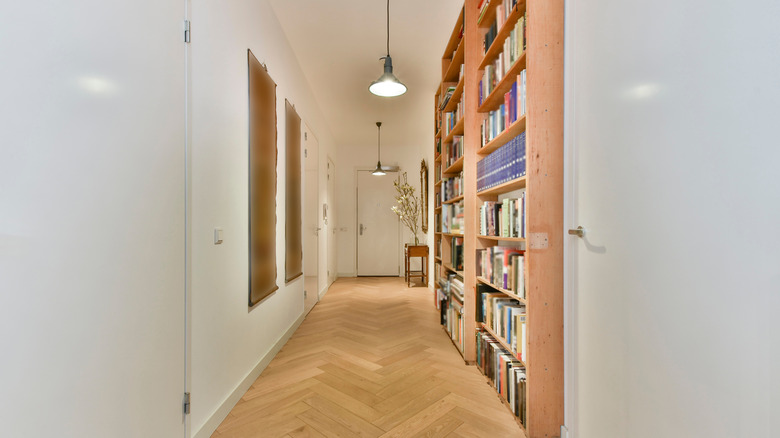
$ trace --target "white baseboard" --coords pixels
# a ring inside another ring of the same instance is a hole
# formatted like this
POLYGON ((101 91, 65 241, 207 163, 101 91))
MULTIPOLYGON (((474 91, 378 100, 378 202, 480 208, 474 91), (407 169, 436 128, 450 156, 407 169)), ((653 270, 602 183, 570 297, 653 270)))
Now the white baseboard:
POLYGON ((263 357, 254 368, 240 383, 193 436, 193 438, 209 438, 259 376, 294 333, 304 320, 306 315, 302 314, 281 337, 274 345, 270 351, 263 357))
POLYGON ((329 288, 329 285, 328 285, 322 289, 319 293, 319 299, 321 300, 327 292, 329 288))
POLYGON ((337 276, 340 277, 344 277, 348 278, 357 277, 357 273, 356 272, 346 273, 339 272, 337 276))

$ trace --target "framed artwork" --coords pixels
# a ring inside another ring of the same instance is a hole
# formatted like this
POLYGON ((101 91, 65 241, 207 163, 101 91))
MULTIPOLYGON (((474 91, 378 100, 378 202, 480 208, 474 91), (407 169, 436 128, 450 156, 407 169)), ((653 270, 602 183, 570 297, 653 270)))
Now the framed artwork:
POLYGON ((276 85, 265 68, 248 49, 248 103, 249 207, 249 306, 252 307, 278 289, 276 282, 277 273, 276 264, 276 232, 277 146, 276 85))
POLYGON ((285 208, 285 236, 286 248, 285 281, 289 282, 303 275, 302 211, 301 134, 301 119, 294 107, 289 101, 285 100, 286 123, 285 148, 286 153, 285 164, 286 197, 285 208))
POLYGON ((421 229, 424 234, 428 232, 428 167, 424 159, 421 162, 421 172, 420 170, 421 178, 421 202, 422 210, 421 225, 421 229))

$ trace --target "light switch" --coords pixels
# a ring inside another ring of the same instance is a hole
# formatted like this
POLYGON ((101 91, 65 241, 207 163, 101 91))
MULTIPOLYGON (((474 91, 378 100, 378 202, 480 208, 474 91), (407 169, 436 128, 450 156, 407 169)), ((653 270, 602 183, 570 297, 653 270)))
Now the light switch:
POLYGON ((221 228, 215 228, 214 231, 214 243, 215 245, 220 244, 223 242, 223 229, 221 228))

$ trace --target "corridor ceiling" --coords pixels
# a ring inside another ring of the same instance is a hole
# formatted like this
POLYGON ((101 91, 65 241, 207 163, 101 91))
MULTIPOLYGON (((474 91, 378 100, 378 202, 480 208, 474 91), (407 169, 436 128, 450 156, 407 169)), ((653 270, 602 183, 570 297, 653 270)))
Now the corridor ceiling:
POLYGON ((369 84, 381 75, 383 65, 379 58, 386 55, 386 0, 269 0, 331 129, 338 147, 376 147, 376 121, 383 121, 382 138, 383 148, 401 145, 419 144, 423 147, 432 146, 434 93, 441 77, 441 60, 444 48, 462 8, 462 3, 450 0, 390 0, 390 50, 396 76, 407 85, 409 91, 400 97, 384 98, 372 95, 368 90, 369 84))

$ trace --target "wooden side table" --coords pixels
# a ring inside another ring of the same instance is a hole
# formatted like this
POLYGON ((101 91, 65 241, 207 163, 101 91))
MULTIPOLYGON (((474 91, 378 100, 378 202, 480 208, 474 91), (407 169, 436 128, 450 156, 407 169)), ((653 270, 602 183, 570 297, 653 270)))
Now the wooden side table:
POLYGON ((424 285, 427 285, 428 276, 427 273, 428 258, 429 254, 429 249, 427 245, 412 245, 406 244, 404 249, 405 259, 405 279, 407 283, 407 287, 410 287, 411 278, 421 278, 424 285), (411 257, 421 257, 421 269, 416 271, 410 271, 410 261, 411 257))

